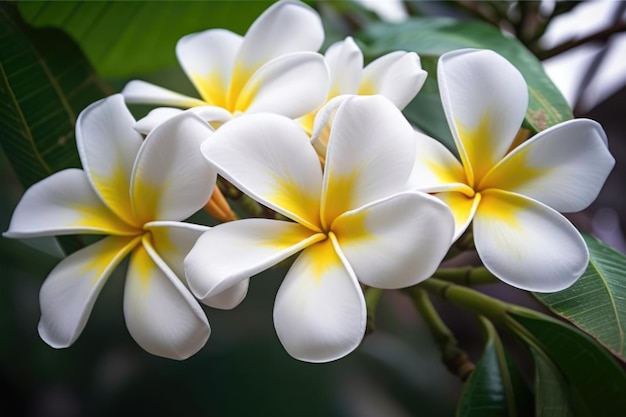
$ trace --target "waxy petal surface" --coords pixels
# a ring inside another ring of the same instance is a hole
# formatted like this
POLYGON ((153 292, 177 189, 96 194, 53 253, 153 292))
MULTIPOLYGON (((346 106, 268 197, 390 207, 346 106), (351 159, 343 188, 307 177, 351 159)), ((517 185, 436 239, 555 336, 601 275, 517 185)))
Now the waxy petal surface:
POLYGON ((415 132, 399 110, 388 100, 381 96, 354 96, 345 100, 336 113, 329 138, 324 175, 324 189, 322 199, 322 222, 328 225, 339 215, 384 197, 404 190, 415 161, 415 132))
POLYGON ((453 215, 455 224, 455 230, 453 240, 456 241, 466 230, 469 226, 475 214, 481 199, 481 195, 479 194, 469 197, 461 192, 455 191, 437 193, 435 196, 448 206, 453 215))
POLYGON ((205 106, 207 103, 199 99, 187 96, 164 88, 141 80, 132 80, 126 84, 121 92, 127 103, 150 104, 156 104, 164 106, 171 106, 185 108, 197 106, 205 106))
POLYGON ((243 86, 252 74, 265 63, 277 57, 294 52, 305 51, 317 51, 322 44, 324 37, 324 31, 320 17, 313 9, 303 3, 288 1, 278 1, 259 16, 247 31, 237 56, 229 94, 233 103, 233 98, 238 96, 243 86))
POLYGON ((40 299, 41 317, 38 328, 41 338, 52 347, 61 348, 70 346, 78 337, 82 331, 92 310, 97 297, 110 274, 121 261, 141 240, 137 237, 107 237, 72 254, 63 260, 53 269, 44 282, 40 291, 40 299))
POLYGON ((143 349, 152 354, 167 358, 180 360, 188 358, 205 345, 210 333, 209 323, 201 307, 179 279, 157 255, 150 243, 149 235, 145 235, 141 244, 132 253, 126 278, 124 293, 124 315, 127 327, 132 337, 143 349))
POLYGON ((183 220, 202 208, 209 199, 215 184, 217 173, 200 154, 200 144, 213 133, 212 127, 194 114, 186 112, 163 123, 153 130, 146 139, 139 153, 133 173, 131 194, 135 216, 144 223, 153 220, 183 220))
POLYGON ((352 37, 347 37, 345 40, 335 43, 329 47, 325 53, 325 57, 331 74, 329 97, 334 97, 343 94, 355 94, 358 90, 361 79, 361 73, 363 69, 363 55, 360 49, 354 41, 352 37))
POLYGON ((576 119, 561 123, 541 132, 514 150, 486 177, 481 185, 485 188, 497 188, 525 195, 541 202, 560 212, 573 212, 583 210, 595 200, 615 162, 608 149, 606 136, 602 128, 597 122, 586 119, 576 119))
POLYGON ((326 362, 338 359, 352 352, 360 343, 364 335, 367 315, 364 297, 353 271, 338 250, 336 243, 331 238, 311 246, 303 251, 294 262, 280 287, 275 301, 273 317, 277 334, 286 351, 294 358, 309 362, 326 362))
POLYGON ((94 188, 108 207, 122 219, 132 225, 134 221, 132 214, 129 191, 131 174, 136 157, 143 140, 142 136, 133 129, 135 121, 125 104, 122 96, 118 94, 106 98, 90 105, 80 113, 76 123, 76 142, 83 168, 94 188))
POLYGON ((314 110, 325 102, 329 85, 329 73, 328 68, 322 56, 313 52, 298 52, 276 58, 261 67, 253 74, 240 92, 233 110, 252 113, 269 112, 283 115, 292 118, 297 118, 314 110))
POLYGON ((502 191, 493 190, 484 193, 474 219, 473 228, 475 246, 486 268, 503 281, 522 290, 541 292, 553 292, 563 290, 575 282, 586 269, 588 261, 588 251, 584 241, 574 226, 558 212, 538 202, 519 195, 502 191))
POLYGON ((362 95, 373 94, 380 94, 386 97, 400 109, 403 109, 415 97, 422 87, 427 77, 427 72, 422 69, 419 56, 413 52, 395 51, 380 57, 372 62, 364 68, 358 94, 362 95))
POLYGON ((395 195, 344 214, 337 218, 332 226, 341 250, 352 267, 359 281, 369 286, 386 289, 395 289, 410 286, 429 278, 436 270, 451 245, 454 229, 454 221, 448 207, 439 200, 426 194, 415 192, 409 192, 395 195))
POLYGON ((227 123, 218 129, 215 134, 201 145, 202 154, 217 168, 218 173, 254 199, 276 211, 314 230, 319 230, 319 202, 321 191, 322 175, 320 162, 306 134, 294 121, 278 115, 270 114, 243 115, 227 123))
POLYGON ((254 219, 250 218, 221 224, 212 228, 201 236, 186 258, 184 264, 189 287, 198 298, 203 299, 220 293, 226 289, 259 273, 294 254, 313 243, 325 237, 321 234, 316 234, 297 223, 266 219, 254 219))
POLYGON ((144 117, 138 120, 134 126, 135 130, 145 135, 149 134, 156 126, 173 117, 179 115, 185 111, 193 113, 208 123, 213 127, 216 127, 231 119, 232 115, 226 110, 220 107, 212 106, 197 106, 186 110, 168 107, 161 107, 153 109, 144 117))
POLYGON ((176 45, 176 55, 181 66, 198 91, 205 102, 211 105, 227 107, 227 95, 231 74, 234 68, 236 56, 243 41, 243 37, 227 30, 221 29, 211 29, 206 31, 187 35, 181 38, 176 45))
POLYGON ((523 120, 528 104, 528 93, 527 86, 522 76, 516 68, 504 58, 493 51, 464 49, 443 54, 438 63, 438 79, 443 107, 457 145, 463 164, 468 172, 469 185, 472 186, 482 178, 490 168, 502 158, 510 147, 523 120))
POLYGON ((66 169, 50 176, 31 186, 22 197, 14 211, 9 228, 3 235, 12 238, 60 235, 69 234, 94 233, 125 235, 137 234, 137 228, 125 223, 108 208, 94 191, 84 171, 77 169, 66 169))
POLYGON ((465 188, 466 184, 465 172, 463 166, 449 150, 444 145, 432 138, 417 131, 415 135, 417 145, 415 163, 408 182, 408 188, 429 192, 436 192, 454 189, 465 188))

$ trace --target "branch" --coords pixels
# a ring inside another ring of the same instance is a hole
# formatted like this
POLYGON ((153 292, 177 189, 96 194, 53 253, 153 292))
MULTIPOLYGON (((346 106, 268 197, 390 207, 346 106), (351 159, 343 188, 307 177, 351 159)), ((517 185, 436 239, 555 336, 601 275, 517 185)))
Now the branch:
POLYGON ((609 39, 614 34, 622 32, 626 32, 626 22, 620 22, 609 27, 584 37, 576 39, 571 39, 550 49, 542 51, 538 51, 537 54, 538 59, 542 61, 567 51, 590 42, 605 41, 609 39))

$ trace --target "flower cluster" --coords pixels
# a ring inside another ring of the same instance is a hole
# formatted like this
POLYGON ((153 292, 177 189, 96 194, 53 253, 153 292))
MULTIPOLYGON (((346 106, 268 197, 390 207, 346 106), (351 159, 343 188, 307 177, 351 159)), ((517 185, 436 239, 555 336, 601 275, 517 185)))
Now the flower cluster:
POLYGON ((573 120, 552 127, 519 144, 514 141, 527 109, 528 89, 519 71, 494 51, 461 49, 441 56, 437 73, 442 102, 459 158, 439 142, 417 131, 400 112, 422 88, 426 75, 415 52, 395 51, 364 66, 362 53, 351 37, 328 47, 324 56, 318 53, 325 36, 316 11, 299 2, 279 1, 263 13, 243 37, 217 28, 182 37, 175 48, 179 62, 201 97, 193 98, 141 81, 130 81, 122 92, 86 107, 77 120, 76 141, 83 168, 63 170, 28 188, 15 210, 6 237, 25 238, 71 234, 96 234, 104 237, 63 259, 51 272, 41 288, 39 335, 53 347, 68 347, 80 336, 98 295, 111 272, 129 255, 123 303, 127 329, 139 345, 152 354, 182 360, 202 349, 211 332, 202 304, 226 310, 238 306, 248 291, 249 278, 290 258, 294 259, 277 293, 273 316, 277 335, 289 355, 308 362, 326 362, 346 356, 362 342, 368 315, 362 288, 401 289, 430 278, 460 235, 471 235, 484 266, 505 283, 530 291, 558 291, 571 285, 584 271, 590 255, 578 231, 560 212, 581 211, 595 199, 614 164, 602 127, 590 120, 573 120), (222 222, 212 227, 184 222, 209 202, 219 176, 270 211, 271 216, 222 222), (125 104, 142 103, 176 107, 158 107, 136 122, 125 104))

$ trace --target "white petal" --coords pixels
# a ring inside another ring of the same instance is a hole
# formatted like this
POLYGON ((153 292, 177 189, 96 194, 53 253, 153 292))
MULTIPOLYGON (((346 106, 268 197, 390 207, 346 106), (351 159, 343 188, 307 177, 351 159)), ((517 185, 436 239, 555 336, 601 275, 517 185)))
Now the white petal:
POLYGON ((186 112, 161 124, 150 133, 140 151, 133 171, 131 195, 136 217, 144 223, 153 220, 183 220, 202 208, 209 199, 215 184, 217 173, 200 154, 200 144, 214 132, 209 125, 194 114, 186 112))
POLYGON ((121 218, 130 223, 134 222, 131 208, 129 191, 132 168, 143 139, 141 135, 133 129, 135 121, 125 104, 122 96, 117 94, 92 104, 80 113, 76 123, 76 136, 77 146, 83 167, 94 188, 105 203, 121 218))
POLYGON ((575 227, 561 215, 545 205, 516 194, 493 190, 483 194, 479 207, 474 218, 473 227, 475 246, 486 268, 503 281, 511 285, 524 290, 542 292, 553 292, 562 290, 573 284, 585 271, 588 261, 588 252, 584 241, 575 227))
POLYGON ((324 193, 322 199, 322 220, 328 225, 340 214, 389 195, 404 190, 415 161, 415 132, 399 110, 388 100, 381 96, 352 96, 344 101, 337 111, 331 128, 324 174, 324 193))
POLYGON ((168 107, 159 107, 152 110, 145 116, 137 121, 134 126, 135 130, 145 135, 149 134, 154 128, 164 121, 169 119, 182 113, 184 110, 176 108, 168 107))
POLYGON ((449 189, 452 184, 466 184, 465 172, 462 165, 450 151, 442 144, 436 140, 425 135, 417 131, 415 135, 417 147, 415 162, 408 184, 408 188, 413 189, 417 189, 429 192, 434 192, 449 189))
POLYGON ((120 262, 139 242, 139 238, 127 237, 107 237, 76 252, 63 260, 53 269, 44 282, 40 291, 40 299, 41 317, 38 328, 41 338, 52 347, 61 348, 70 346, 79 336, 85 326, 97 297, 110 274, 120 262))
POLYGON ((419 56, 414 52, 395 51, 380 57, 367 65, 363 71, 362 79, 358 94, 380 94, 384 96, 394 103, 401 110, 415 97, 422 87, 427 77, 427 72, 422 69, 419 56))
MULTIPOLYGON (((187 223, 179 222, 158 221, 149 223, 144 228, 152 233, 152 244, 159 256, 178 277, 182 279, 186 283, 184 268, 184 259, 193 247, 200 235, 209 229, 209 227, 187 223)), ((245 297, 248 287, 248 279, 236 285, 218 295, 208 298, 202 301, 211 307, 223 309, 231 309, 237 306, 245 297)))
POLYGON ((363 55, 360 49, 354 41, 352 37, 347 37, 345 40, 335 43, 329 47, 325 53, 325 57, 330 70, 331 78, 329 97, 334 97, 343 94, 356 94, 360 85, 361 77, 361 72, 363 69, 363 55))
POLYGON ((601 126, 596 122, 586 119, 577 119, 561 123, 541 132, 511 152, 484 180, 480 188, 497 188, 525 195, 541 202, 560 212, 572 212, 584 209, 595 200, 615 162, 606 145, 606 136, 601 126))
POLYGON ((393 289, 410 286, 429 278, 435 271, 451 246, 454 229, 454 220, 448 207, 436 198, 423 193, 409 192, 398 194, 344 214, 337 218, 330 229, 336 236, 341 249, 360 282, 376 288, 393 289))
POLYGON ((271 61, 259 68, 250 78, 237 98, 234 110, 242 112, 270 112, 280 114, 292 118, 300 117, 314 110, 325 102, 329 84, 329 73, 328 68, 322 56, 312 52, 299 52, 282 56, 271 61))
POLYGON ((167 107, 162 107, 156 108, 151 111, 144 117, 136 122, 134 128, 139 132, 145 135, 149 134, 154 128, 165 121, 186 111, 195 114, 215 128, 219 126, 232 118, 231 113, 219 106, 198 106, 185 110, 167 107))
POLYGON ((199 237, 210 228, 206 226, 182 222, 172 221, 156 221, 145 224, 144 229, 150 232, 152 239, 151 244, 160 257, 177 276, 183 279, 185 275, 183 262, 185 257, 194 245, 199 237))
POLYGON ((185 259, 185 271, 190 288, 197 297, 204 300, 209 296, 213 296, 254 275, 261 272, 294 254, 323 237, 323 234, 315 234, 297 223, 266 219, 245 219, 221 224, 210 229, 199 238, 196 244, 185 259))
POLYGON ((148 237, 144 237, 143 244, 133 251, 127 274, 124 292, 124 315, 127 327, 132 337, 143 349, 152 354, 172 359, 186 359, 194 354, 205 345, 210 333, 209 323, 202 309, 180 280, 159 257, 150 245, 148 237))
POLYGON ((128 82, 121 92, 127 103, 150 104, 165 106, 172 106, 186 108, 206 105, 207 103, 199 99, 183 95, 153 84, 139 80, 133 80, 128 82))
POLYGON ((294 121, 278 115, 270 114, 253 114, 237 118, 221 126, 212 137, 201 145, 203 155, 217 168, 218 173, 254 199, 276 211, 313 229, 319 228, 319 205, 322 177, 320 162, 305 133, 294 121))
POLYGON ((120 219, 105 205, 94 191, 84 171, 77 169, 67 169, 56 173, 31 186, 21 198, 12 216, 8 231, 2 234, 6 237, 15 238, 88 233, 123 234, 135 234, 138 230, 120 219))
POLYGON ((206 103, 217 106, 223 107, 227 106, 226 100, 231 74, 233 70, 236 56, 243 41, 241 36, 224 29, 211 29, 206 31, 185 36, 179 40, 176 46, 176 53, 179 63, 206 103))
POLYGON ((277 334, 286 351, 294 358, 308 362, 329 362, 345 356, 358 347, 364 335, 367 314, 363 294, 351 268, 338 250, 336 243, 329 239, 308 248, 295 260, 279 289, 274 306, 274 322, 277 334))
POLYGON ((303 3, 288 1, 280 1, 268 8, 249 28, 240 47, 231 81, 230 93, 231 98, 237 96, 250 76, 265 63, 280 56, 294 52, 307 51, 317 51, 322 44, 324 37, 324 31, 320 17, 313 9, 303 3))
POLYGON ((455 223, 455 230, 453 240, 456 241, 467 229, 473 219, 480 202, 481 195, 479 194, 469 197, 462 192, 451 190, 452 191, 440 192, 434 195, 436 197, 449 207, 453 215, 455 223))
MULTIPOLYGON (((338 108, 342 105, 345 100, 352 96, 350 95, 341 95, 331 99, 319 109, 315 115, 314 121, 311 130, 311 143, 322 161, 325 161, 327 150, 329 137, 331 130, 332 124, 338 108)), ((300 123, 308 123, 308 120, 301 120, 300 123)))
POLYGON ((528 105, 528 93, 527 86, 520 72, 504 58, 493 51, 465 49, 446 53, 440 59, 438 65, 438 82, 444 109, 464 165, 472 170, 473 176, 468 173, 470 183, 480 180, 489 169, 504 156, 512 143, 522 123, 528 105))

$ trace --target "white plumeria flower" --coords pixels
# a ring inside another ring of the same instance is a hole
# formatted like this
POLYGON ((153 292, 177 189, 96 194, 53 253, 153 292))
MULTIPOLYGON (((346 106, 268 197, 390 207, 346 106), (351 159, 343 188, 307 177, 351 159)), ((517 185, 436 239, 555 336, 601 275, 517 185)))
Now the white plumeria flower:
POLYGON ((293 121, 282 116, 269 114, 244 116, 226 124, 202 145, 202 152, 224 177, 257 201, 292 220, 246 219, 217 225, 201 236, 185 260, 185 270, 191 290, 198 296, 205 297, 217 294, 301 251, 290 269, 277 294, 274 309, 274 322, 278 337, 289 354, 298 359, 311 362, 325 362, 341 358, 356 348, 363 338, 366 324, 366 307, 359 281, 365 285, 388 289, 413 285, 431 276, 449 248, 454 228, 451 213, 443 203, 428 194, 404 190, 414 162, 415 144, 414 131, 398 109, 382 96, 357 97, 353 96, 338 109, 331 132, 328 153, 324 172, 306 133, 293 121))
POLYGON ((317 53, 323 42, 324 32, 320 17, 311 7, 299 2, 282 0, 269 7, 251 26, 244 37, 223 29, 213 29, 185 36, 177 42, 176 52, 179 63, 200 95, 200 99, 186 96, 143 81, 135 80, 128 83, 122 92, 128 103, 142 103, 170 106, 141 122, 140 129, 144 134, 160 122, 182 111, 171 107, 188 108, 209 106, 214 109, 202 109, 206 121, 218 125, 241 113, 270 112, 284 115, 291 118, 297 118, 315 109, 323 103, 328 90, 329 72, 323 56, 317 53))
MULTIPOLYGON (((395 51, 381 56, 364 67, 363 53, 351 36, 333 44, 326 50, 325 56, 330 72, 330 86, 326 102, 335 97, 347 94, 354 95, 382 95, 387 98, 401 110, 415 97, 422 87, 427 76, 427 72, 422 69, 419 56, 415 52, 395 51)), ((301 118, 300 122, 307 132, 311 133, 316 112, 314 111, 301 118)))
POLYGON ((527 109, 528 97, 527 85, 518 70, 500 55, 488 50, 459 50, 442 55, 438 65, 438 80, 443 105, 462 163, 438 142, 421 134, 418 143, 418 155, 411 186, 434 193, 451 207, 456 221, 456 238, 460 236, 473 220, 473 235, 476 249, 486 268, 503 281, 521 289, 540 292, 559 291, 571 285, 583 274, 588 262, 588 251, 579 231, 558 212, 571 212, 583 210, 595 199, 615 162, 609 151, 605 134, 599 123, 585 119, 569 120, 543 131, 515 148, 514 141, 527 109))
MULTIPOLYGON (((126 277, 124 295, 124 316, 130 334, 142 348, 153 354, 174 359, 184 359, 198 351, 209 337, 210 327, 204 312, 187 288, 184 280, 183 259, 198 237, 208 227, 180 222, 202 208, 209 198, 216 179, 216 172, 204 159, 199 151, 200 142, 212 133, 212 129, 202 120, 191 114, 181 115, 159 126, 144 140, 133 128, 135 121, 125 105, 122 95, 115 95, 88 106, 78 117, 76 131, 77 146, 84 170, 76 169, 63 170, 35 184, 27 190, 14 212, 6 237, 19 238, 73 234, 102 234, 107 236, 65 258, 51 272, 43 284, 40 293, 41 317, 38 328, 41 338, 55 348, 68 347, 78 338, 86 323, 98 295, 107 279, 118 264, 130 253, 130 262, 126 277)), ((247 283, 243 283, 206 303, 217 307, 232 308, 245 296, 247 283)))

